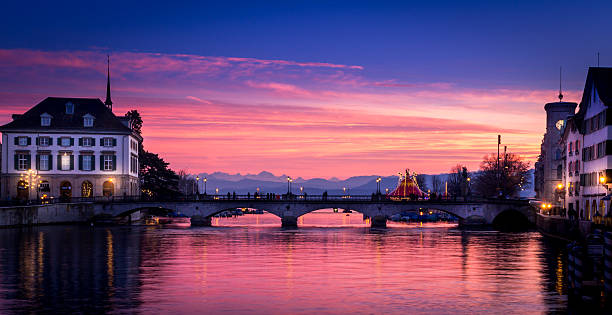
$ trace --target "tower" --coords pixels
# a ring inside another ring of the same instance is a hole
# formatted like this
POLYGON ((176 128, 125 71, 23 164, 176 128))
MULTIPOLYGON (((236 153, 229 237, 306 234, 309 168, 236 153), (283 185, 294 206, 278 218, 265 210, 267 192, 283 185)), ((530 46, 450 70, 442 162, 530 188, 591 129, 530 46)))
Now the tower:
POLYGON ((110 88, 110 59, 108 55, 107 56, 107 82, 106 95, 106 99, 104 103, 106 105, 108 109, 112 111, 112 104, 110 88))

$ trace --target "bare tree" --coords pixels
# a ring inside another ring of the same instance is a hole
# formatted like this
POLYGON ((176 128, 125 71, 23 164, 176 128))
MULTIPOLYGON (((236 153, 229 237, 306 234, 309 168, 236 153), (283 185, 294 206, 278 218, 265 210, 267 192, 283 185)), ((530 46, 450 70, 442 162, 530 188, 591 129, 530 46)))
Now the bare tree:
POLYGON ((474 190, 480 195, 488 197, 501 195, 502 196, 514 196, 522 189, 530 185, 527 174, 531 163, 525 161, 518 155, 511 153, 507 153, 498 169, 497 162, 497 158, 496 154, 490 154, 485 156, 480 166, 480 174, 474 180, 474 190))
POLYGON ((196 183, 195 179, 184 170, 179 170, 178 174, 177 174, 179 178, 178 183, 178 187, 180 192, 185 195, 191 195, 195 193, 196 191, 196 183))
POLYGON ((422 174, 418 174, 416 177, 417 185, 419 186, 420 190, 426 192, 428 189, 426 182, 426 176, 422 174))
POLYGON ((443 192, 443 185, 439 175, 434 175, 432 178, 432 191, 438 194, 443 192))
POLYGON ((467 192, 469 173, 466 166, 458 164, 452 168, 448 177, 448 192, 450 195, 455 197, 460 196, 466 196, 467 192))

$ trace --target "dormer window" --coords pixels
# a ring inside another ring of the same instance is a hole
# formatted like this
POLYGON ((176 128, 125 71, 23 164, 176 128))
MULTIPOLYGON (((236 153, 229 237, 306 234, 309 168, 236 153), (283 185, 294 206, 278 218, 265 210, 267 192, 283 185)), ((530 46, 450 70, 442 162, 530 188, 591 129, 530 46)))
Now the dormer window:
POLYGON ((90 114, 86 114, 83 118, 83 123, 84 127, 93 127, 94 121, 95 118, 91 115, 90 114))
POLYGON ((51 120, 52 116, 47 113, 42 113, 40 117, 41 117, 41 126, 50 126, 51 122, 51 120))
POLYGON ((69 102, 65 104, 66 108, 66 114, 72 115, 73 113, 74 115, 74 104, 70 102, 69 102))

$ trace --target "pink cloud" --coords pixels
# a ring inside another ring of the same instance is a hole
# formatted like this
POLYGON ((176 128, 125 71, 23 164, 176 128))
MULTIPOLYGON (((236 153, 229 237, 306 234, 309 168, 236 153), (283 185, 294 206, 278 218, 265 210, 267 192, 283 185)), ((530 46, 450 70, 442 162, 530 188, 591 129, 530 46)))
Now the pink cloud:
MULTIPOLYGON (((263 170, 309 177, 343 177, 362 174, 390 174, 407 167, 421 172, 442 173, 460 161, 475 170, 484 154, 494 151, 497 133, 502 133, 504 143, 533 162, 537 155, 544 126, 543 104, 554 100, 555 90, 464 88, 442 82, 399 82, 395 79, 372 80, 365 77, 359 66, 263 59, 129 52, 113 53, 111 72, 115 113, 122 114, 133 108, 138 109, 144 118, 145 147, 164 156, 174 168, 195 171, 259 172, 263 170)), ((97 51, 68 51, 53 52, 0 49, 0 123, 10 122, 10 114, 23 112, 47 96, 103 97, 105 85, 105 54, 97 51)), ((568 91, 565 99, 578 99, 581 91, 568 91)))

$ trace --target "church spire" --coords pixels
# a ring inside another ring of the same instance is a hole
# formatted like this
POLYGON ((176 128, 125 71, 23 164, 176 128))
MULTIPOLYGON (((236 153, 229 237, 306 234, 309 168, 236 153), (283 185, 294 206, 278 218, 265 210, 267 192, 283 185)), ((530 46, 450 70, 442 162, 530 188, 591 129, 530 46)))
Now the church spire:
POLYGON ((107 82, 106 99, 104 103, 112 112, 112 105, 110 87, 110 58, 108 54, 107 56, 107 82))

